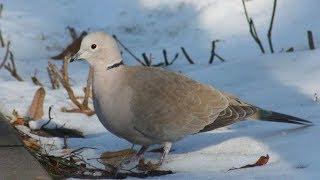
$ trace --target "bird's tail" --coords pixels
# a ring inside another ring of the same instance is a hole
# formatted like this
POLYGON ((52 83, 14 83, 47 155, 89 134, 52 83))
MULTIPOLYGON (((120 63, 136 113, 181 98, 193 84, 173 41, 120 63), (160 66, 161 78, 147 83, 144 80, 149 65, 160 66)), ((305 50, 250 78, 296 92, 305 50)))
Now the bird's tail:
POLYGON ((265 121, 278 122, 295 124, 304 125, 311 125, 314 124, 310 121, 306 120, 296 117, 280 113, 272 111, 266 110, 260 108, 256 108, 259 110, 250 118, 253 119, 265 121))

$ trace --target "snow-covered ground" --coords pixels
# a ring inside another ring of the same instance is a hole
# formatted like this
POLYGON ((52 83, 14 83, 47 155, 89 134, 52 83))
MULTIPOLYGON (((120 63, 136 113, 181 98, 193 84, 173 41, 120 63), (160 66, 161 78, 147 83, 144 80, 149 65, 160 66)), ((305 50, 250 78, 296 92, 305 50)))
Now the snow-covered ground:
MULTIPOLYGON (((306 36, 306 30, 313 30, 316 46, 320 48, 320 2, 316 0, 280 0, 278 4, 273 32, 273 40, 276 53, 270 55, 266 35, 271 14, 272 0, 251 0, 247 2, 249 13, 253 18, 267 53, 262 55, 250 35, 240 0, 174 0, 139 0, 87 1, 81 0, 73 1, 65 0, 49 1, 31 0, 27 1, 11 0, 2 0, 4 7, 3 15, 0 19, 0 28, 6 40, 11 40, 18 71, 26 82, 16 82, 3 68, 0 72, 0 111, 9 114, 15 109, 22 115, 27 111, 37 87, 32 84, 30 77, 37 70, 40 81, 44 83, 46 91, 45 109, 54 104, 53 117, 55 123, 79 130, 85 133, 86 139, 68 139, 68 145, 73 148, 85 146, 94 147, 98 149, 84 151, 87 158, 99 157, 102 152, 129 148, 130 144, 106 131, 95 116, 89 117, 81 114, 63 113, 59 111, 60 107, 72 105, 63 89, 51 90, 45 67, 50 57, 60 52, 71 40, 65 28, 70 25, 78 30, 100 30, 117 35, 135 54, 139 55, 144 52, 152 54, 156 61, 162 59, 162 49, 167 49, 170 57, 180 50, 181 46, 185 47, 197 64, 190 66, 180 52, 179 60, 168 69, 179 71, 199 81, 210 84, 222 90, 232 93, 249 102, 264 108, 289 114, 313 121, 315 126, 304 128, 293 125, 248 121, 214 131, 188 137, 173 145, 174 151, 168 157, 162 168, 177 172, 164 178, 191 179, 199 178, 204 179, 319 179, 320 159, 318 155, 320 151, 319 102, 314 101, 314 93, 320 94, 320 50, 309 51, 306 36), (259 156, 269 154, 271 158, 266 166, 226 172, 231 168, 253 163, 259 156), (208 65, 211 40, 222 39, 217 45, 217 53, 226 59, 225 64, 215 60, 214 64, 208 65), (294 46, 295 53, 278 53, 283 49, 287 49, 294 46)), ((80 95, 89 66, 83 62, 70 64, 70 77, 76 91, 80 95)), ((42 138, 43 143, 55 143, 60 149, 64 140, 42 138)), ((128 54, 124 54, 125 62, 131 64, 136 63, 128 54)), ((4 53, 4 48, 0 48, 0 58, 4 53)), ((46 112, 44 120, 48 119, 46 112)))

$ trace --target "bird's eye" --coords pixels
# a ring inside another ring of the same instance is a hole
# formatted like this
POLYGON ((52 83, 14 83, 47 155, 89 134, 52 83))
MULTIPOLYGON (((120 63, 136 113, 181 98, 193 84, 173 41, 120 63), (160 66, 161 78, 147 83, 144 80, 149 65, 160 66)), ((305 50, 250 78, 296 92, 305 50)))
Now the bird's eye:
POLYGON ((92 44, 91 47, 91 49, 94 49, 98 46, 96 44, 92 44))

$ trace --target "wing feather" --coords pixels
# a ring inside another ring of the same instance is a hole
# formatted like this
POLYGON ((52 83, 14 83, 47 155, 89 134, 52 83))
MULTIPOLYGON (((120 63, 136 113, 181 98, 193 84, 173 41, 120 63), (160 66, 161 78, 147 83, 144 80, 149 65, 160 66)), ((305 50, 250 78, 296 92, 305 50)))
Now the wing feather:
POLYGON ((132 121, 136 129, 143 134, 160 142, 169 141, 175 141, 180 139, 187 135, 196 133, 203 129, 205 126, 213 122, 228 105, 228 100, 222 93, 210 86, 205 85, 190 79, 180 74, 155 68, 137 67, 128 68, 128 81, 129 85, 132 89, 132 97, 130 103, 131 111, 133 114, 133 119, 132 121))

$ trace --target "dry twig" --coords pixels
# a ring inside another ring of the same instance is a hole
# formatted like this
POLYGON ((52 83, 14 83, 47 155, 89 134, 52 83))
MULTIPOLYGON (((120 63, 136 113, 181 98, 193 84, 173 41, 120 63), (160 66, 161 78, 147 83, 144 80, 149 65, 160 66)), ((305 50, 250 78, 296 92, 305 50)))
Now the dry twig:
POLYGON ((43 84, 38 80, 37 75, 37 69, 36 69, 33 76, 31 78, 32 82, 36 85, 39 86, 43 86, 43 84))
POLYGON ((216 57, 221 61, 224 62, 225 60, 215 52, 216 44, 218 42, 220 42, 220 40, 216 40, 212 41, 212 46, 211 53, 209 61, 209 64, 212 64, 215 56, 216 57))
POLYGON ((0 19, 2 16, 3 8, 3 4, 1 2, 0 7, 0 19))
POLYGON ((6 48, 6 52, 3 60, 0 65, 0 69, 4 66, 8 58, 10 50, 10 41, 8 41, 6 48))
POLYGON ((49 78, 51 83, 52 89, 59 89, 60 87, 60 86, 58 78, 51 68, 50 67, 48 62, 48 65, 47 70, 49 78))
POLYGON ((254 22, 253 22, 252 18, 249 17, 246 6, 244 0, 242 0, 243 8, 244 6, 244 11, 249 27, 250 33, 253 38, 258 45, 262 53, 266 53, 265 52, 264 48, 257 33, 254 22))
POLYGON ((14 56, 11 50, 9 53, 9 58, 11 63, 12 64, 8 63, 5 65, 4 66, 5 69, 9 71, 12 76, 17 80, 19 81, 23 81, 23 80, 17 72, 16 66, 15 63, 14 56))
POLYGON ((187 60, 190 64, 194 64, 194 62, 190 57, 184 48, 185 47, 181 47, 181 49, 183 53, 187 60))
POLYGON ((2 33, 1 28, 0 31, 0 46, 2 47, 6 46, 5 45, 2 33))
MULTIPOLYGON (((95 112, 91 110, 88 104, 88 100, 90 92, 90 88, 87 89, 89 90, 86 90, 85 97, 83 101, 83 102, 78 101, 78 100, 73 91, 69 82, 68 71, 68 66, 69 60, 66 58, 65 58, 61 74, 57 69, 57 67, 53 64, 49 63, 49 67, 58 79, 63 86, 67 92, 70 99, 78 108, 79 109, 74 109, 68 110, 65 108, 60 109, 64 112, 75 112, 84 113, 88 115, 93 115, 94 113, 95 112)), ((89 87, 91 86, 91 81, 92 83, 91 77, 88 77, 87 83, 87 87, 89 87), (89 86, 88 84, 89 82, 89 86)), ((92 72, 90 73, 89 71, 89 76, 92 76, 92 72)))
POLYGON ((315 45, 314 44, 312 31, 307 31, 308 38, 308 42, 310 50, 314 50, 315 49, 315 45))
POLYGON ((272 15, 269 27, 268 34, 268 40, 271 53, 274 53, 273 45, 272 42, 272 38, 271 40, 272 36, 272 31, 274 19, 276 8, 277 4, 277 0, 274 0, 273 7, 272 15))
POLYGON ((179 53, 176 53, 172 60, 169 62, 167 55, 167 52, 164 48, 163 50, 162 53, 163 51, 164 61, 164 65, 167 66, 172 65, 177 59, 179 55, 179 53))

